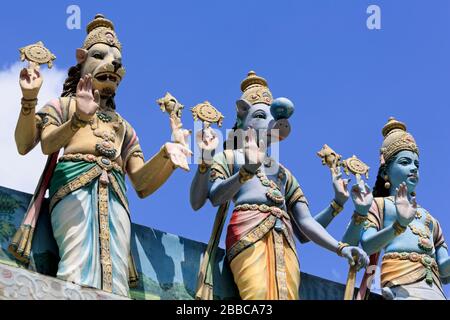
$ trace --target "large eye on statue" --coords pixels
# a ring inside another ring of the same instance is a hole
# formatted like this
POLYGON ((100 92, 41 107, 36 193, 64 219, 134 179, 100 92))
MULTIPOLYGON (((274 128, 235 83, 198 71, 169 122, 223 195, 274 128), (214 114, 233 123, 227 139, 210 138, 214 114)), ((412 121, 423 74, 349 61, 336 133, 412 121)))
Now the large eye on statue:
POLYGON ((281 97, 274 100, 273 101, 270 108, 271 113, 275 120, 283 119, 287 119, 293 114, 294 110, 294 105, 289 99, 282 97, 281 97))
POLYGON ((98 59, 100 60, 104 58, 104 54, 101 54, 103 53, 97 51, 96 53, 95 51, 92 55, 92 57, 96 58, 94 59, 98 59))
POLYGON ((266 113, 262 110, 258 110, 253 113, 253 118, 264 119, 266 119, 267 118, 266 113))

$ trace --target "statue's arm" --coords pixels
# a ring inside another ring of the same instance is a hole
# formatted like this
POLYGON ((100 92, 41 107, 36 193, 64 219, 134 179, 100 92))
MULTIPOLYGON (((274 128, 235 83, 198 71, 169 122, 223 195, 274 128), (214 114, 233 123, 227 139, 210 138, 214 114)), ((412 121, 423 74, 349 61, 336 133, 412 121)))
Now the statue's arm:
POLYGON ((167 180, 174 171, 175 167, 167 154, 166 145, 164 145, 157 154, 154 155, 151 159, 146 162, 140 157, 131 156, 127 162, 127 172, 134 188, 140 198, 145 198, 161 187, 167 180))
POLYGON ((335 204, 340 210, 336 212, 334 208, 330 204, 316 215, 315 214, 314 218, 319 224, 325 228, 330 224, 337 215, 343 208, 349 197, 349 193, 347 188, 349 181, 348 179, 342 179, 342 174, 339 167, 338 169, 330 169, 332 177, 332 182, 334 193, 334 198, 333 200, 335 204))
MULTIPOLYGON (((316 215, 315 214, 314 218, 323 228, 327 228, 327 227, 335 217, 335 215, 333 215, 334 209, 330 206, 328 206, 316 215)), ((298 229, 296 225, 294 224, 293 228, 294 232, 301 243, 305 243, 309 242, 309 239, 299 230, 298 229)))
POLYGON ((330 206, 332 205, 328 205, 327 207, 314 216, 314 218, 322 227, 327 228, 328 226, 333 220, 333 219, 337 216, 332 213, 334 213, 334 209, 330 206))
POLYGON ((36 145, 38 140, 37 117, 35 114, 35 108, 31 109, 22 109, 19 116, 16 126, 15 131, 15 140, 17 149, 20 155, 24 155, 31 151, 36 145))
POLYGON ((302 233, 312 241, 321 246, 333 252, 337 252, 338 246, 338 242, 326 231, 324 227, 315 220, 311 215, 308 207, 305 203, 301 202, 297 202, 293 207, 292 211, 293 221, 295 225, 294 231, 296 228, 298 232, 300 229, 302 233))
POLYGON ((218 206, 223 204, 233 199, 233 198, 242 186, 241 182, 239 180, 239 172, 238 172, 226 179, 217 178, 212 185, 211 188, 209 197, 213 206, 218 206))
POLYGON ((363 231, 361 238, 361 245, 365 252, 369 255, 379 252, 385 247, 396 237, 395 231, 393 224, 379 231, 372 227, 368 228, 369 229, 363 231))
POLYGON ((357 246, 359 243, 361 238, 361 234, 363 230, 363 223, 356 224, 353 218, 348 225, 344 234, 342 241, 351 245, 357 246))
POLYGON ((41 137, 41 145, 42 151, 45 155, 49 155, 59 151, 59 150, 67 145, 74 135, 79 129, 79 127, 74 126, 71 121, 68 121, 61 125, 62 126, 57 126, 53 124, 48 125, 42 130, 41 137))
POLYGON ((21 111, 15 129, 15 140, 17 149, 20 155, 24 155, 31 151, 37 143, 39 133, 36 126, 38 119, 35 114, 35 108, 37 104, 38 96, 43 80, 39 70, 39 65, 32 62, 30 62, 28 68, 21 69, 19 83, 22 92, 21 111))
POLYGON ((442 279, 446 279, 447 284, 450 279, 450 258, 448 253, 448 249, 444 246, 442 245, 437 248, 436 253, 436 260, 438 264, 439 268, 439 273, 442 279))
POLYGON ((190 188, 190 202, 192 209, 196 211, 200 209, 205 203, 208 197, 209 185, 210 167, 208 167, 205 172, 201 173, 198 169, 196 172, 190 188))

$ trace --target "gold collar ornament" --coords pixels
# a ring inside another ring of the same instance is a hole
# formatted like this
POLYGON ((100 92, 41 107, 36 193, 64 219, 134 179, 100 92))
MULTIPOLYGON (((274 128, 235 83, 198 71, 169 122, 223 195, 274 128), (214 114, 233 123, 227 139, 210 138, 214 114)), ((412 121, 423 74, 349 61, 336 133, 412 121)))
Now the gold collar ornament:
POLYGON ((39 41, 39 42, 24 47, 19 49, 21 61, 27 60, 31 63, 39 64, 37 65, 47 64, 49 69, 53 67, 53 62, 57 57, 48 49, 44 46, 43 42, 39 41))
POLYGON ((273 100, 272 95, 268 87, 267 81, 263 78, 256 75, 255 71, 249 71, 247 76, 241 83, 241 90, 243 93, 241 99, 245 100, 252 104, 252 105, 260 103, 265 104, 270 106, 273 100))
POLYGON ((112 22, 104 17, 102 14, 97 14, 93 20, 87 26, 87 36, 84 42, 83 49, 87 50, 95 44, 100 43, 115 47, 121 51, 121 45, 114 30, 114 26, 112 22))
POLYGON ((406 131, 406 125, 392 117, 390 117, 388 121, 383 128, 382 132, 384 139, 382 146, 380 150, 380 164, 383 165, 394 155, 401 151, 405 150, 415 152, 413 153, 419 154, 419 150, 414 138, 411 134, 406 131))

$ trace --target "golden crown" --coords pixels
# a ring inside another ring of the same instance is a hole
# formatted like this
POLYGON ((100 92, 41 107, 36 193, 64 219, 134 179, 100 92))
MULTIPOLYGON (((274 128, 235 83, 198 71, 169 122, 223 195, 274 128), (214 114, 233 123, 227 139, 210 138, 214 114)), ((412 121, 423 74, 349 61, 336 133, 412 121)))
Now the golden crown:
POLYGON ((104 17, 102 14, 97 14, 93 20, 87 26, 87 36, 84 43, 83 48, 87 50, 95 44, 99 43, 103 43, 108 45, 113 46, 121 50, 121 45, 114 30, 114 26, 112 22, 104 17))
POLYGON ((241 90, 243 94, 241 98, 253 104, 261 103, 269 105, 272 103, 273 98, 271 93, 268 87, 267 81, 263 78, 256 75, 255 71, 250 71, 245 79, 241 83, 241 90))
POLYGON ((419 150, 414 138, 411 134, 406 131, 406 125, 392 117, 390 117, 388 121, 383 128, 382 132, 384 139, 380 152, 381 157, 380 159, 381 165, 388 161, 391 157, 400 151, 407 150, 419 154, 419 150))

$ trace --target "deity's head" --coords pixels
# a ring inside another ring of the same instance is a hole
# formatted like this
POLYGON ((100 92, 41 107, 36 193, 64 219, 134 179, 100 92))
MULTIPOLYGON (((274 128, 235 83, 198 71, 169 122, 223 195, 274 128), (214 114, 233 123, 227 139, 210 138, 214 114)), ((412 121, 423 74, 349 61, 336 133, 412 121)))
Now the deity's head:
POLYGON ((91 74, 93 78, 93 89, 99 91, 102 98, 113 98, 117 88, 125 73, 125 70, 122 64, 121 45, 114 30, 114 26, 112 22, 100 14, 97 14, 94 20, 89 23, 87 27, 87 35, 82 48, 77 48, 76 53, 77 65, 73 67, 69 70, 69 76, 65 81, 63 96, 75 95, 76 86, 80 78, 87 74, 91 74))
POLYGON ((382 132, 384 139, 380 152, 380 167, 377 178, 376 184, 374 188, 374 195, 381 197, 395 195, 395 190, 401 183, 405 182, 410 194, 414 193, 416 187, 419 181, 419 152, 418 147, 412 135, 406 131, 406 125, 398 121, 391 117, 383 128, 382 132))
POLYGON ((263 78, 258 76, 251 70, 241 84, 242 96, 236 103, 237 107, 237 116, 235 129, 247 130, 249 128, 254 128, 257 132, 259 139, 264 138, 259 135, 264 131, 267 136, 268 145, 273 142, 280 141, 287 137, 290 132, 290 126, 288 119, 292 114, 294 110, 294 105, 288 98, 278 98, 274 100, 268 86, 267 81, 263 78))

